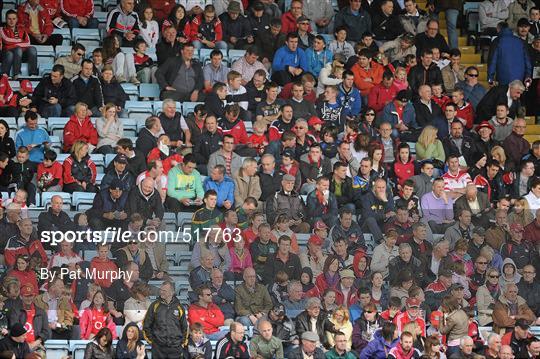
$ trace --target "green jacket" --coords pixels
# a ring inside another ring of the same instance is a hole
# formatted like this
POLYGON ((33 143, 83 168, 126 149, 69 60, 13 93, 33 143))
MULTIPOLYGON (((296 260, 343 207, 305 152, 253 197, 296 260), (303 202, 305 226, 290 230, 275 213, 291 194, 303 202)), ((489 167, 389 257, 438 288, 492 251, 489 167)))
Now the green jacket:
POLYGON ((278 338, 273 335, 270 341, 266 341, 261 335, 256 335, 250 342, 250 352, 253 357, 256 353, 262 356, 266 359, 284 359, 284 355, 282 341, 278 338))
POLYGON ((350 352, 346 352, 344 355, 340 355, 336 352, 334 348, 333 348, 327 352, 326 353, 326 359, 355 359, 356 357, 355 355, 350 352))
POLYGON ((179 166, 175 166, 168 172, 168 178, 167 195, 178 200, 186 198, 193 199, 204 197, 204 191, 200 174, 196 169, 189 175, 185 175, 179 166))

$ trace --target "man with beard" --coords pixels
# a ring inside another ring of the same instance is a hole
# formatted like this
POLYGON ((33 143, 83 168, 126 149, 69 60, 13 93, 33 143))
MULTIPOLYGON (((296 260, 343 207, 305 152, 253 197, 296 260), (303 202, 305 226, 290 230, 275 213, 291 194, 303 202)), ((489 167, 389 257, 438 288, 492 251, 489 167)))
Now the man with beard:
POLYGON ((420 358, 420 353, 417 349, 413 347, 413 335, 409 332, 406 331, 401 334, 399 343, 395 347, 390 350, 387 359, 400 359, 404 358, 411 359, 415 359, 420 358))

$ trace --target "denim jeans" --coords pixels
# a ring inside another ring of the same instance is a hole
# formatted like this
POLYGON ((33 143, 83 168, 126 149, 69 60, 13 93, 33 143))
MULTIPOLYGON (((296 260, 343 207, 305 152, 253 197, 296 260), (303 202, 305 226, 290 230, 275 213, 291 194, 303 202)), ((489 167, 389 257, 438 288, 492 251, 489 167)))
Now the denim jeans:
POLYGON ((450 49, 458 48, 458 43, 457 26, 457 22, 459 14, 459 10, 453 9, 446 9, 445 12, 448 35, 449 45, 450 49))
MULTIPOLYGON (((215 44, 215 49, 220 50, 227 50, 228 46, 226 42, 224 41, 217 41, 215 44)), ((197 40, 193 41, 193 43, 196 50, 200 50, 202 48, 206 48, 204 44, 201 42, 197 40)))
POLYGON ((71 17, 66 19, 66 21, 70 29, 71 28, 80 28, 97 29, 99 24, 98 20, 97 19, 92 17, 88 18, 87 25, 85 26, 81 26, 78 21, 77 18, 71 17))
POLYGON ((19 47, 9 50, 4 50, 2 53, 2 67, 1 65, 2 72, 10 76, 11 70, 14 76, 21 74, 21 66, 24 59, 28 62, 28 71, 29 75, 38 75, 37 60, 37 52, 36 47, 30 46, 25 49, 19 47))

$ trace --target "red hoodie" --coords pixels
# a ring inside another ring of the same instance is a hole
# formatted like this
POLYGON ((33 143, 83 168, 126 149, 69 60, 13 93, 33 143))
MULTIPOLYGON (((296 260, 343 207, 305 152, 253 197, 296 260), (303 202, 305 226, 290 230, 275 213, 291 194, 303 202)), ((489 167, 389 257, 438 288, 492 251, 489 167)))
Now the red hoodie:
POLYGON ((73 144, 77 140, 82 140, 92 145, 96 146, 98 141, 98 134, 96 129, 91 122, 89 117, 86 117, 81 123, 76 115, 72 115, 67 123, 64 128, 64 138, 63 136, 64 147, 63 148, 64 152, 69 152, 73 144))
POLYGON ((203 326, 203 330, 205 334, 211 334, 219 331, 219 327, 224 325, 224 316, 221 310, 216 304, 212 303, 208 304, 208 307, 206 308, 199 306, 196 302, 189 307, 188 312, 188 321, 191 327, 196 322, 200 322, 203 326))
POLYGON ((93 0, 60 0, 60 8, 63 14, 64 14, 68 17, 72 17, 73 18, 78 16, 83 17, 91 17, 94 12, 94 5, 93 0))
POLYGON ((470 130, 471 128, 472 130, 475 115, 474 110, 470 102, 465 102, 463 106, 458 108, 457 112, 456 117, 463 119, 466 121, 466 128, 470 130))
POLYGON ((158 160, 161 160, 163 165, 163 173, 166 177, 172 167, 174 167, 171 162, 174 160, 178 163, 183 163, 183 157, 179 154, 175 152, 169 156, 165 156, 159 149, 157 146, 156 148, 152 149, 148 155, 147 159, 147 163, 158 160))
POLYGON ((395 161, 393 165, 393 171, 397 179, 399 185, 403 186, 404 182, 408 179, 414 176, 415 168, 414 160, 412 158, 406 163, 401 162, 403 161, 397 160, 395 161))

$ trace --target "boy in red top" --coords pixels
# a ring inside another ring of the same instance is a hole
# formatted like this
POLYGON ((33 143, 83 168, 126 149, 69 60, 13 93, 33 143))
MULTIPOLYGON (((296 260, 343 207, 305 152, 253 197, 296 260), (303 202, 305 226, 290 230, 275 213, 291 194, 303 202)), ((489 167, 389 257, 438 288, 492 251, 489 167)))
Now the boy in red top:
POLYGON ((442 84, 434 84, 431 86, 432 92, 432 100, 444 111, 448 103, 452 102, 451 100, 448 96, 443 94, 442 84))
POLYGON ((71 28, 98 28, 98 21, 93 17, 94 11, 94 5, 93 0, 60 0, 60 8, 63 15, 70 29, 71 28))
POLYGON ((268 144, 268 140, 265 132, 267 127, 265 123, 261 121, 256 121, 253 126, 253 133, 248 139, 248 146, 255 149, 259 155, 264 154, 265 149, 268 144))
POLYGON ((399 333, 403 333, 403 328, 407 323, 412 321, 416 321, 420 328, 422 332, 421 336, 425 336, 426 329, 426 325, 424 320, 421 315, 420 306, 420 300, 416 298, 408 298, 406 302, 406 311, 395 316, 393 321, 396 325, 399 333))
POLYGON ((34 105, 32 105, 32 96, 33 88, 31 82, 26 79, 20 82, 20 86, 19 91, 14 92, 9 104, 10 107, 14 108, 16 112, 20 117, 24 117, 25 113, 30 110, 37 112, 37 107, 34 105))
POLYGON ((376 62, 372 60, 372 52, 366 48, 361 50, 358 55, 358 61, 351 69, 354 75, 354 79, 355 85, 361 93, 363 97, 369 96, 371 89, 382 82, 382 78, 384 71, 384 67, 376 62))
POLYGON ((94 279, 94 282, 103 288, 109 288, 112 284, 112 279, 107 277, 105 274, 109 272, 114 272, 118 271, 118 268, 114 261, 108 258, 110 245, 101 243, 97 245, 97 249, 98 255, 91 260, 90 269, 96 273, 96 279, 94 279), (104 279, 97 279, 102 277, 104 279))
POLYGON ((188 36, 197 50, 203 48, 227 49, 227 43, 223 39, 222 23, 216 15, 214 6, 210 4, 205 6, 204 12, 194 17, 189 26, 189 32, 188 36))
POLYGON ((462 89, 456 89, 451 93, 452 100, 457 106, 457 112, 456 117, 457 117, 466 121, 465 127, 470 130, 472 129, 475 116, 474 108, 470 102, 465 101, 464 97, 464 93, 462 89))
POLYGON ((97 144, 98 140, 98 134, 96 129, 87 115, 88 111, 88 106, 85 104, 80 102, 75 105, 75 114, 71 116, 64 128, 64 134, 63 141, 64 145, 63 150, 65 152, 70 152, 71 147, 76 140, 82 140, 89 144, 89 152, 91 153, 97 144))
POLYGON ((223 135, 229 134, 233 136, 236 144, 248 144, 248 137, 246 129, 243 120, 239 118, 240 110, 240 106, 237 104, 230 104, 225 107, 225 113, 224 118, 219 119, 219 127, 218 125, 219 132, 223 135))
POLYGON ((224 336, 219 330, 219 327, 224 325, 224 315, 219 307, 213 302, 212 290, 207 285, 203 285, 196 289, 198 296, 198 301, 189 306, 188 313, 188 321, 190 326, 197 322, 202 324, 205 335, 211 340, 216 340, 224 336))
POLYGON ((56 161, 57 156, 56 152, 47 149, 44 153, 44 161, 38 164, 37 173, 37 177, 38 189, 42 192, 61 192, 63 184, 63 169, 61 164, 56 161))
POLYGON ((48 9, 40 5, 40 0, 29 0, 19 6, 17 10, 18 21, 25 29, 30 36, 30 40, 32 44, 57 46, 62 44, 63 38, 60 34, 53 34, 53 24, 48 9))
POLYGON ((2 40, 2 64, 1 69, 2 73, 7 74, 13 73, 13 79, 17 79, 21 73, 21 65, 23 61, 28 62, 28 71, 30 76, 34 75, 38 75, 37 58, 37 51, 35 47, 30 46, 30 37, 24 26, 18 23, 17 13, 13 10, 9 10, 6 14, 6 25, 0 29, 0 36, 2 40))
POLYGON ((172 168, 178 164, 183 162, 183 157, 175 151, 171 151, 170 146, 170 140, 168 135, 162 134, 158 140, 158 146, 151 150, 147 158, 147 163, 154 161, 161 160, 163 165, 163 174, 166 176, 171 168, 172 168))

